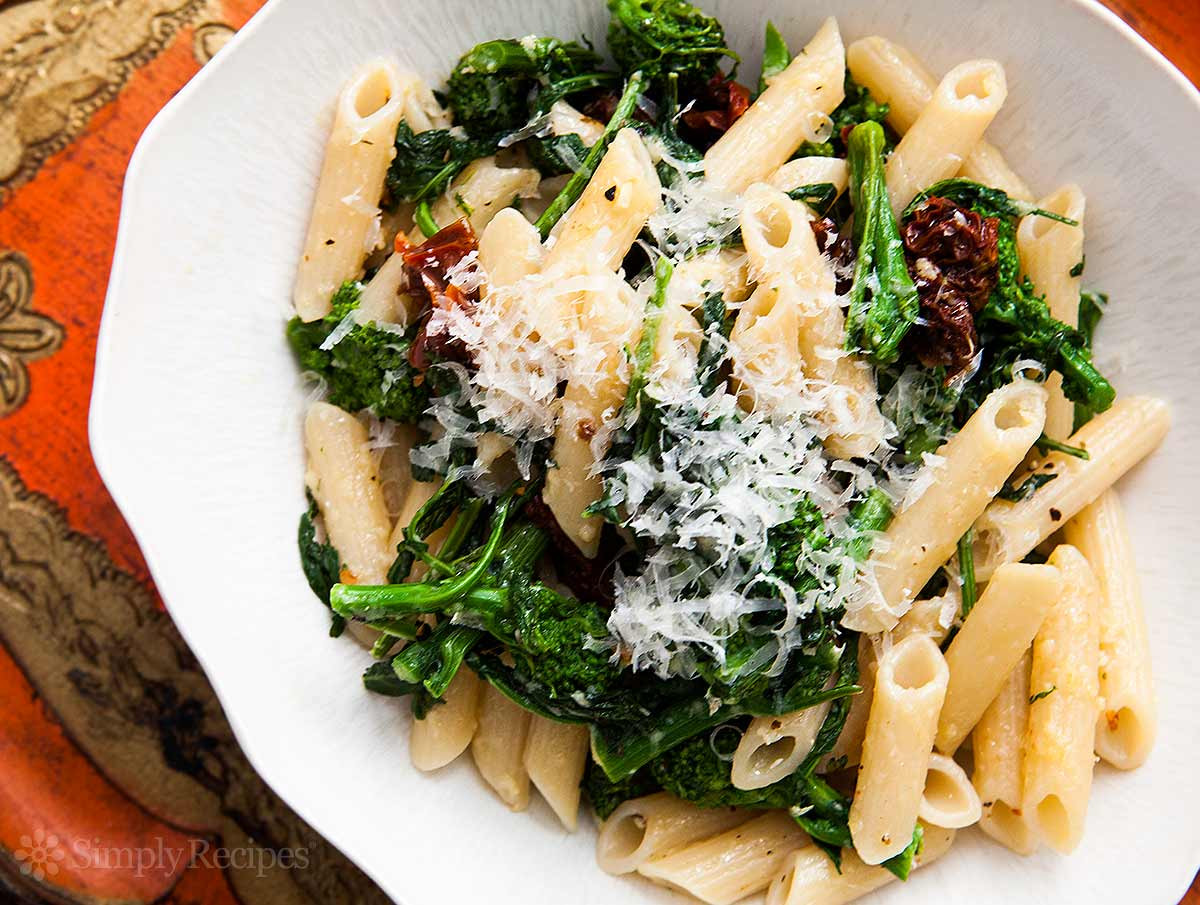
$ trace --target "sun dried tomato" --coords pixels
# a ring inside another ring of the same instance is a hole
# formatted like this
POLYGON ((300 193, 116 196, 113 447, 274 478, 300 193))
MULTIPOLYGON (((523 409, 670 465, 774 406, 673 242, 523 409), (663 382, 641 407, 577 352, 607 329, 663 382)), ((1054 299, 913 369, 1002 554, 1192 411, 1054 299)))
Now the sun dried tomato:
POLYGON ((418 317, 420 326, 409 353, 411 365, 422 370, 428 368, 434 359, 469 362, 469 355, 462 343, 444 331, 432 332, 428 330, 430 315, 436 307, 445 310, 457 307, 473 312, 479 301, 478 289, 465 290, 451 282, 448 273, 458 266, 466 256, 478 249, 477 239, 467 219, 460 219, 442 229, 420 245, 413 245, 398 235, 396 250, 403 258, 410 293, 418 298, 418 317))
POLYGON ((836 291, 843 295, 849 292, 852 283, 855 252, 851 231, 847 228, 841 229, 832 218, 824 217, 811 221, 811 227, 814 233, 819 250, 833 261, 836 278, 836 291))
POLYGON ((680 116, 680 136, 703 151, 711 146, 750 106, 750 90, 736 81, 728 80, 718 70, 692 100, 690 108, 680 116))
POLYGON ((961 207, 944 198, 932 197, 921 203, 901 229, 908 265, 921 301, 920 321, 909 334, 911 348, 926 367, 945 366, 951 377, 968 367, 976 355, 979 343, 973 316, 985 306, 998 281, 998 220, 961 207))

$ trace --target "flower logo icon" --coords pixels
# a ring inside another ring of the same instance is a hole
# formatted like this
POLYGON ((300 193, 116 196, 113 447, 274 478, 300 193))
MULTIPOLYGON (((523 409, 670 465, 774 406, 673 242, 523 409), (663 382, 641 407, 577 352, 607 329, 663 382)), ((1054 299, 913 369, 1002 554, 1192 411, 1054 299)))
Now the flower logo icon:
POLYGON ((53 834, 48 834, 42 829, 38 829, 32 836, 22 835, 19 841, 21 847, 13 853, 20 866, 21 873, 26 876, 31 876, 40 881, 59 874, 59 863, 65 859, 66 855, 57 836, 53 834))

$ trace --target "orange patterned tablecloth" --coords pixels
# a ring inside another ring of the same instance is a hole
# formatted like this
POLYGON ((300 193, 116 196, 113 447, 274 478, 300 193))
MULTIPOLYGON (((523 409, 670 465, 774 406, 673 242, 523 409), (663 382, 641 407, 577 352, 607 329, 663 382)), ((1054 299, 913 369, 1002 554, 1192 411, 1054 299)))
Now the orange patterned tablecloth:
MULTIPOLYGON (((114 242, 123 174, 135 142, 153 115, 262 4, 257 0, 0 0, 0 698, 0 901, 34 902, 295 903, 383 902, 373 885, 275 798, 245 761, 202 674, 161 607, 136 544, 99 480, 89 454, 86 431, 95 341, 114 242)), ((1200 5, 1194 0, 1112 0, 1111 4, 1195 80, 1200 79, 1200 5)), ((1196 887, 1184 902, 1200 905, 1196 887)))

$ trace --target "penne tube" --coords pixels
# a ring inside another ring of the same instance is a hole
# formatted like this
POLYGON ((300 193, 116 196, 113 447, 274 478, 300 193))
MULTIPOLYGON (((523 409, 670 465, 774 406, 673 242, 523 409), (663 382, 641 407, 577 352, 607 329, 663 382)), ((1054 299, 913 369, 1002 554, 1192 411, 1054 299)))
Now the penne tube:
POLYGON ((972 732, 974 770, 972 782, 981 800, 980 828, 991 837, 1018 854, 1029 855, 1038 848, 1038 840, 1028 817, 1023 811, 1023 746, 1028 724, 1031 655, 1028 650, 1006 679, 1003 687, 972 732))
POLYGON ((643 141, 635 129, 626 127, 618 132, 579 198, 555 231, 545 263, 545 271, 556 274, 566 274, 599 269, 616 271, 648 219, 660 203, 660 183, 652 161, 643 141))
POLYGON ((1021 559, 1095 500, 1118 479, 1160 444, 1170 425, 1170 409, 1164 401, 1147 397, 1131 397, 1119 400, 1108 410, 1095 416, 1067 441, 1068 445, 1086 450, 1090 458, 1082 459, 1060 452, 1053 452, 1037 461, 1035 469, 1038 473, 1057 475, 1026 500, 1019 503, 997 500, 990 504, 975 525, 974 558, 977 579, 985 582, 1000 565, 1021 559))
POLYGON ((572 831, 576 828, 581 790, 580 786, 589 752, 589 733, 586 725, 561 723, 533 715, 524 752, 524 765, 531 781, 565 827, 572 831))
POLYGON ((921 821, 929 825, 951 829, 963 828, 977 823, 981 816, 981 803, 978 795, 962 767, 952 758, 943 754, 935 753, 931 755, 918 814, 921 821))
POLYGON ((425 771, 438 769, 452 762, 470 745, 478 725, 478 713, 482 682, 472 671, 464 665, 458 671, 444 693, 440 703, 430 709, 423 719, 414 719, 411 730, 409 746, 411 759, 416 768, 425 771))
POLYGON ((954 753, 1000 691, 1007 678, 1031 644, 1048 613, 1064 592, 1062 576, 1052 566, 1010 563, 997 570, 944 655, 950 674, 946 697, 939 719, 935 746, 947 755, 954 753))
MULTIPOLYGON (((1021 268, 1039 293, 1044 294, 1051 316, 1072 327, 1077 326, 1080 300, 1080 279, 1075 269, 1083 260, 1085 197, 1077 185, 1066 185, 1038 201, 1038 207, 1076 221, 1079 225, 1073 226, 1035 215, 1027 215, 1020 221, 1016 238, 1021 268)), ((1054 372, 1047 379, 1048 400, 1045 434, 1053 439, 1064 440, 1073 432, 1074 406, 1062 392, 1062 374, 1054 372)))
POLYGON ((581 315, 581 338, 575 342, 575 373, 567 382, 556 427, 552 457, 554 467, 547 470, 543 499, 564 532, 588 559, 597 556, 603 517, 585 515, 585 510, 602 495, 602 480, 595 467, 605 450, 609 427, 617 415, 624 400, 628 382, 628 362, 624 349, 634 346, 639 323, 622 282, 613 276, 613 292, 592 292, 590 303, 581 315))
POLYGON ((387 542, 390 522, 375 459, 369 446, 367 430, 357 418, 328 403, 316 402, 309 408, 304 427, 308 461, 306 480, 321 513, 329 541, 337 550, 343 565, 343 581, 362 584, 384 584, 393 556, 387 542))
POLYGON ((708 293, 719 291, 727 305, 734 306, 748 299, 754 288, 749 272, 749 259, 744 250, 725 248, 687 258, 676 266, 667 290, 667 303, 690 308, 697 308, 708 293))
POLYGON ((755 717, 746 729, 734 753, 731 768, 731 783, 737 789, 759 789, 779 781, 793 774, 810 752, 832 703, 828 701, 784 715, 755 717))
POLYGON ((600 826, 596 847, 597 861, 601 869, 611 874, 622 874, 636 871, 650 858, 665 855, 695 841, 722 833, 747 821, 748 813, 732 808, 702 809, 664 792, 622 802, 600 826))
POLYGON ((531 714, 514 703, 488 683, 483 683, 478 709, 478 725, 471 742, 471 752, 479 773, 511 810, 519 811, 528 808, 530 794, 530 778, 523 761, 524 750, 529 730, 531 714))
POLYGON ((1154 743, 1157 719, 1149 646, 1139 582, 1124 516, 1116 491, 1108 490, 1068 522, 1063 534, 1065 542, 1077 548, 1087 560, 1099 584, 1099 691, 1102 707, 1096 728, 1095 751, 1102 759, 1121 769, 1132 769, 1144 763, 1154 743))
POLYGON ((362 289, 357 312, 358 318, 363 322, 390 323, 406 326, 417 313, 415 300, 403 291, 408 287, 403 255, 394 253, 388 257, 362 289))
POLYGON ((782 866, 788 855, 808 843, 809 839, 784 810, 762 815, 719 835, 686 845, 670 853, 647 860, 638 868, 638 872, 656 882, 687 893, 710 905, 728 905, 765 889, 782 866))
POLYGON ((947 688, 948 670, 939 648, 928 638, 914 634, 895 645, 880 657, 863 745, 857 785, 849 814, 849 826, 855 850, 866 864, 878 864, 900 853, 910 844, 922 799, 938 718, 947 688))
POLYGON ((303 321, 314 321, 329 313, 331 296, 344 281, 359 278, 366 255, 377 247, 382 237, 379 202, 383 192, 385 174, 394 152, 394 138, 412 78, 403 76, 391 61, 375 60, 358 69, 338 98, 293 293, 293 302, 297 313, 303 321))
MULTIPOLYGON (((871 36, 855 42, 847 49, 847 65, 856 82, 870 90, 875 100, 889 105, 888 122, 901 136, 908 131, 931 100, 938 81, 908 49, 883 37, 871 36)), ((999 150, 982 139, 975 146, 963 164, 960 175, 1006 192, 1011 197, 1031 202, 1035 196, 1007 163, 999 150)))
POLYGON ((858 631, 880 631, 892 628, 915 596, 953 553, 959 539, 986 508, 1041 433, 1045 414, 1045 390, 1035 383, 1020 380, 992 392, 959 432, 938 449, 935 461, 925 468, 936 468, 934 482, 914 501, 901 510, 889 526, 869 562, 878 584, 879 597, 848 611, 843 623, 858 631))
MULTIPOLYGON (((456 177, 447 190, 431 207, 431 216, 438 227, 445 227, 460 219, 466 218, 476 235, 480 235, 499 212, 510 208, 514 200, 536 197, 541 177, 535 168, 498 167, 493 155, 473 161, 456 177)), ((415 228, 409 239, 418 243, 424 240, 424 234, 415 228)))
MULTIPOLYGON (((840 866, 835 865, 826 852, 814 844, 798 849, 785 860, 783 868, 771 883, 764 905, 844 905, 896 880, 896 876, 885 868, 865 864, 852 849, 843 849, 840 866)), ((954 830, 925 825, 921 850, 914 859, 914 867, 919 868, 931 863, 948 851, 955 837, 954 830)))
POLYGON ((706 153, 704 159, 705 178, 708 185, 724 192, 739 193, 753 183, 767 178, 786 162, 804 140, 823 140, 831 126, 830 115, 844 98, 845 53, 836 20, 829 17, 800 53, 772 81, 770 85, 729 128, 706 153))
POLYGON ((479 264, 487 274, 487 289, 512 286, 537 271, 541 265, 543 250, 537 228, 514 208, 506 208, 497 212, 480 234, 478 253, 479 264))
POLYGON ((845 158, 827 157, 804 157, 790 160, 782 165, 772 173, 767 181, 773 188, 788 192, 810 185, 831 184, 839 197, 847 189, 849 176, 848 167, 845 158))
POLYGON ((961 64, 950 71, 936 87, 929 102, 895 148, 886 165, 886 180, 893 210, 897 217, 918 192, 939 181, 954 176, 977 144, 1003 104, 1007 94, 1004 72, 1000 64, 990 60, 976 60, 961 64))
POLYGON ((1047 617, 1034 642, 1030 682, 1031 704, 1024 748, 1024 781, 1022 807, 1042 840, 1061 854, 1072 852, 1082 838, 1093 774, 1095 726, 1098 703, 1098 637, 1097 614, 1100 591, 1087 560, 1073 546, 1059 545, 1047 561, 1063 574, 1064 593, 1047 617))

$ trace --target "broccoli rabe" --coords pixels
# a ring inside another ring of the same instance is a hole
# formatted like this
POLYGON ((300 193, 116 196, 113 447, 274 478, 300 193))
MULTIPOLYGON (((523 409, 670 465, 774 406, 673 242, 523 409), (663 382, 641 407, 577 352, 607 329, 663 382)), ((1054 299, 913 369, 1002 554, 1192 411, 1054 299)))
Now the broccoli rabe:
POLYGON ((771 528, 767 534, 773 557, 770 573, 795 587, 801 585, 816 586, 811 576, 806 575, 804 564, 807 558, 806 552, 825 548, 830 542, 820 510, 811 500, 805 499, 797 508, 796 514, 789 520, 771 528))
POLYGON ((848 349, 860 351, 878 365, 896 361, 902 341, 919 314, 920 304, 917 291, 909 273, 903 244, 891 205, 884 176, 884 130, 877 122, 867 122, 854 127, 848 139, 848 158, 850 173, 850 192, 854 208, 853 237, 857 256, 855 264, 846 329, 848 349))
POLYGON ((495 153, 495 141, 467 139, 448 129, 427 130, 416 134, 407 123, 401 122, 398 126, 394 142, 395 154, 387 170, 386 185, 394 201, 417 202, 432 199, 444 192, 450 181, 475 159, 495 153))
POLYGON ((539 90, 548 86, 557 98, 572 92, 594 87, 604 79, 586 78, 600 67, 601 59, 594 52, 576 42, 564 42, 555 38, 530 36, 525 38, 494 40, 479 44, 461 58, 450 75, 447 87, 447 100, 457 123, 474 139, 492 138, 517 130, 529 120, 532 111, 548 108, 549 104, 530 103, 539 90), (585 77, 569 87, 561 83, 585 77))
POLYGON ((412 331, 402 334, 379 328, 373 323, 355 325, 328 349, 322 347, 326 340, 359 305, 362 285, 348 280, 333 295, 331 313, 318 321, 304 322, 297 316, 287 324, 287 338, 302 368, 320 376, 325 382, 328 401, 344 410, 355 412, 366 409, 379 417, 412 424, 420 419, 428 407, 429 390, 422 375, 410 363, 408 354, 412 339, 412 331))
POLYGON ((684 0, 607 0, 611 16, 608 32, 608 48, 625 75, 641 70, 650 82, 664 83, 669 73, 676 73, 683 84, 693 86, 705 82, 714 75, 722 58, 739 59, 725 44, 724 30, 720 22, 684 0))
POLYGON ((454 575, 426 582, 378 586, 336 586, 331 593, 334 610, 345 617, 369 620, 418 614, 434 614, 447 618, 429 638, 410 645, 393 661, 399 676, 408 681, 421 681, 436 697, 452 675, 445 675, 446 648, 441 625, 472 629, 473 637, 453 636, 454 670, 475 643, 486 644, 483 632, 500 643, 515 662, 515 674, 522 682, 536 685, 540 693, 552 699, 603 698, 621 670, 611 662, 604 614, 596 605, 567 596, 533 580, 533 568, 547 545, 544 531, 526 523, 505 534, 503 505, 494 516, 489 541, 483 548, 453 564, 441 564, 454 575), (430 677, 437 677, 436 686, 429 685, 430 677))

